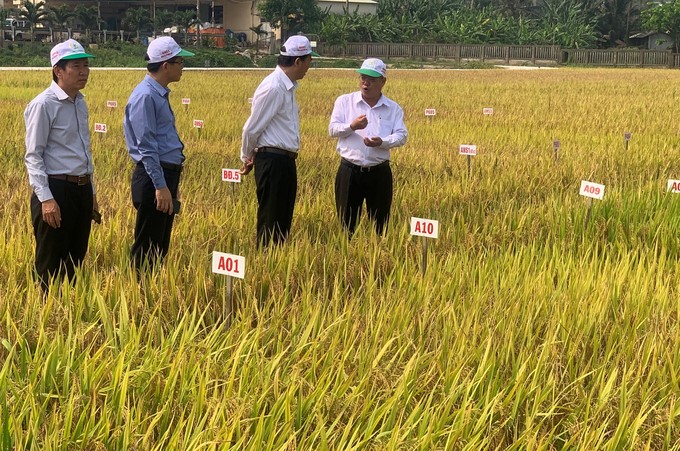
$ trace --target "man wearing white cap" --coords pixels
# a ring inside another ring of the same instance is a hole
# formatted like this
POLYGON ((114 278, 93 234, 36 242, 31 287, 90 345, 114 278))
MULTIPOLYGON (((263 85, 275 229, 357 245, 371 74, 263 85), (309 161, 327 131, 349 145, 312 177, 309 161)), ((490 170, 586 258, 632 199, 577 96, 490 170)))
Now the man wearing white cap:
POLYGON ((257 88, 253 97, 251 115, 243 127, 241 157, 244 165, 241 171, 244 175, 255 167, 256 191, 258 202, 257 225, 257 238, 258 246, 281 243, 287 239, 291 227, 297 188, 296 160, 300 143, 299 109, 295 97, 296 82, 304 77, 310 66, 312 56, 318 56, 312 49, 310 41, 304 36, 297 35, 289 37, 282 47, 275 71, 265 78, 257 88))
POLYGON ((126 106, 123 126, 129 155, 136 165, 132 175, 131 184, 132 202, 137 211, 134 238, 131 254, 133 264, 139 271, 146 263, 152 268, 158 260, 162 260, 168 252, 174 216, 179 210, 178 191, 180 176, 185 158, 183 151, 184 145, 178 135, 173 112, 170 106, 168 85, 181 79, 185 57, 195 56, 190 52, 184 50, 170 37, 158 37, 149 44, 146 56, 148 73, 142 81, 133 91, 126 106))
POLYGON ((359 70, 359 91, 341 96, 336 100, 329 124, 329 135, 338 138, 337 150, 341 159, 335 182, 336 209, 343 225, 347 228, 351 236, 355 229, 365 200, 369 218, 374 220, 378 234, 382 234, 388 223, 392 200, 393 188, 393 179, 389 163, 390 157, 390 149, 404 145, 408 135, 403 119, 403 110, 398 104, 381 93, 386 81, 386 66, 382 60, 371 58, 365 60, 359 70))
POLYGON ((53 82, 49 87, 30 102, 24 113, 26 129, 26 145, 25 162, 33 194, 31 198, 31 214, 36 245, 35 268, 42 288, 46 292, 50 282, 57 274, 65 275, 72 280, 87 251, 92 220, 99 216, 94 186, 92 182, 93 168, 88 121, 88 109, 81 91, 86 85, 89 75, 89 58, 93 58, 77 41, 70 39, 53 47, 50 54, 53 82))

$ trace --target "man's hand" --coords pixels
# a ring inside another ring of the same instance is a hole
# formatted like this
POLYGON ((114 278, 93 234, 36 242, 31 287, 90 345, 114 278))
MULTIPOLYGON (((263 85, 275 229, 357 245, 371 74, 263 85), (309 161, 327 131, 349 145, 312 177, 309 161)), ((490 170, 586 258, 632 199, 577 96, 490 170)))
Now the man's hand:
POLYGON ((93 194, 93 211, 99 211, 99 207, 97 199, 96 194, 93 194))
POLYGON ((364 139, 364 144, 368 147, 377 147, 381 145, 382 145, 383 141, 380 137, 373 137, 371 138, 367 137, 365 138, 364 139))
POLYGON ((248 159, 241 169, 239 171, 241 175, 246 175, 252 170, 253 166, 253 161, 252 159, 248 159))
POLYGON ((368 121, 366 115, 360 115, 355 119, 351 122, 350 127, 353 131, 363 129, 368 125, 368 121))
POLYGON ((60 227, 61 221, 61 215, 60 208, 57 202, 53 199, 50 199, 42 202, 42 217, 43 221, 47 223, 51 227, 56 229, 60 227))
POLYGON ((172 198, 171 194, 168 188, 164 187, 155 191, 156 195, 156 209, 164 213, 171 214, 173 213, 173 209, 172 198))

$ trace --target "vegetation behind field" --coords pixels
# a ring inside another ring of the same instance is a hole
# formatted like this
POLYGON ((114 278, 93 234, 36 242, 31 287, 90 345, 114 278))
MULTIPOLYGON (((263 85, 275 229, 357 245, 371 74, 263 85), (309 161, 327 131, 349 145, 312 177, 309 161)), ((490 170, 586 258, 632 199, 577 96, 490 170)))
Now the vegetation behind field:
POLYGON ((265 74, 258 72, 188 72, 172 89, 171 100, 188 158, 181 185, 183 212, 177 218, 167 265, 138 284, 127 259, 135 220, 128 187, 131 169, 122 134, 123 105, 142 73, 135 71, 92 72, 86 91, 91 123, 107 122, 109 134, 92 136, 95 178, 105 221, 93 229, 88 256, 77 283, 42 299, 32 279, 33 245, 28 209, 30 192, 23 162, 23 108, 51 81, 48 68, 43 72, 3 72, 0 81, 0 160, 2 164, 0 226, 0 404, 3 449, 83 448, 138 449, 680 449, 680 339, 679 314, 680 196, 664 193, 668 178, 679 179, 680 139, 673 117, 680 74, 670 71, 560 69, 548 71, 391 71, 384 93, 403 105, 410 141, 392 154, 395 190, 390 229, 384 238, 376 237, 366 220, 349 242, 334 213, 333 182, 339 159, 326 129, 335 97, 357 88, 356 73, 311 69, 297 91, 302 126, 298 195, 291 239, 281 247, 258 252, 255 245, 256 199, 252 176, 233 188, 220 180, 220 168, 239 168, 240 132, 249 112, 248 99, 265 74), (211 273, 210 254, 214 250, 246 256, 245 280, 234 280, 235 309, 229 325, 223 321, 226 280, 211 273), (420 273, 423 241, 408 234, 411 216, 440 220, 440 239, 430 242, 427 273, 420 273), (586 228, 588 201, 577 194, 581 179, 606 184, 604 200, 595 202, 586 228), (478 145, 469 179, 458 144, 478 145), (552 140, 561 139, 559 159, 555 162, 552 140), (191 127, 193 118, 206 121, 201 133, 191 127), (629 149, 624 151, 623 132, 633 132, 629 149), (424 108, 437 108, 435 118, 423 117, 424 108), (106 109, 106 100, 118 100, 118 110, 106 109), (482 116, 483 107, 494 107, 493 116, 482 116), (187 110, 179 101, 184 96, 192 99, 187 110))

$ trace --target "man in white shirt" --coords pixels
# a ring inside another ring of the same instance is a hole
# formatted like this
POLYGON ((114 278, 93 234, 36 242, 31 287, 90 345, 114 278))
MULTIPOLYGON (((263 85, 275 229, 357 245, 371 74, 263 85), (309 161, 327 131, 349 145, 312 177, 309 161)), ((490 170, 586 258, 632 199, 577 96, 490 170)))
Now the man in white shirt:
POLYGON ((31 213, 36 245, 35 268, 42 287, 46 291, 52 278, 59 273, 73 279, 76 267, 82 262, 87 250, 92 220, 99 220, 94 186, 92 180, 93 169, 88 121, 88 109, 81 91, 86 85, 89 75, 89 56, 77 41, 70 39, 53 47, 50 54, 53 80, 52 85, 30 102, 24 113, 26 128, 26 147, 25 160, 30 184, 34 192, 31 198, 31 213))
POLYGON ((258 246, 282 243, 287 239, 291 226, 297 187, 296 160, 300 143, 299 110, 295 97, 296 82, 304 77, 310 66, 312 56, 318 56, 312 49, 310 41, 304 36, 296 35, 290 37, 281 48, 275 71, 265 78, 257 88, 253 97, 251 114, 243 128, 241 156, 244 165, 241 171, 245 176, 254 166, 258 204, 257 223, 257 238, 258 246))
POLYGON ((368 58, 357 71, 360 75, 359 83, 360 91, 340 96, 335 102, 329 126, 329 136, 338 138, 337 150, 341 159, 335 182, 336 209, 341 221, 351 236, 355 230, 361 213, 362 206, 365 199, 369 218, 375 221, 377 234, 382 234, 388 224, 393 192, 393 178, 389 163, 390 157, 390 149, 404 145, 408 135, 403 119, 403 110, 398 104, 381 93, 386 81, 386 65, 380 59, 368 58))

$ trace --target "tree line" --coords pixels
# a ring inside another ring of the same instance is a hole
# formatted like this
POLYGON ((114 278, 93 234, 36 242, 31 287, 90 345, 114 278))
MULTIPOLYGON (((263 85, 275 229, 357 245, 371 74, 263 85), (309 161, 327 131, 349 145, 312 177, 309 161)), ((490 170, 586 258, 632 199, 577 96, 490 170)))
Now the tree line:
POLYGON ((661 3, 650 3, 646 0, 378 0, 377 14, 361 14, 357 9, 345 9, 343 14, 331 14, 320 9, 315 0, 265 0, 259 4, 260 14, 276 27, 280 27, 285 35, 300 32, 317 34, 322 41, 333 44, 354 42, 435 43, 477 44, 559 45, 568 48, 618 47, 629 45, 629 36, 641 31, 666 31, 678 41, 680 26, 680 0, 661 3))

